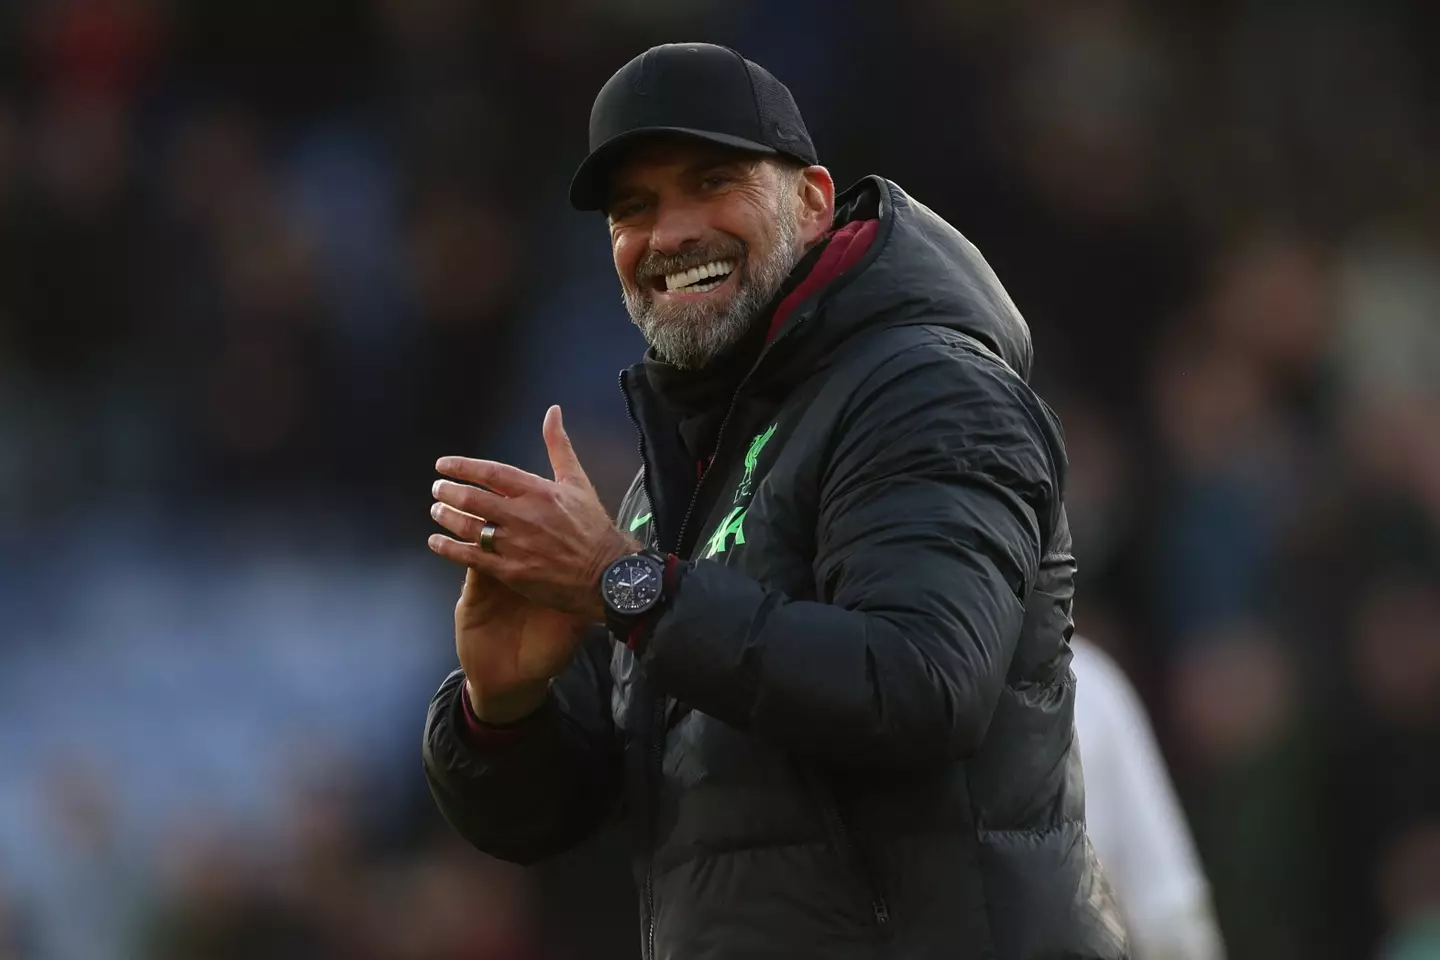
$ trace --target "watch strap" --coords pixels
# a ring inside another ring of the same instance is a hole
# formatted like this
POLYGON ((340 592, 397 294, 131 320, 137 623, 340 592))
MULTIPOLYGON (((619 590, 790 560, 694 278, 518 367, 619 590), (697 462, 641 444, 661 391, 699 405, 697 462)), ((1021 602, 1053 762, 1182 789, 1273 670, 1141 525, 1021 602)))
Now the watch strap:
POLYGON ((680 579, 686 567, 675 554, 667 554, 663 556, 664 568, 662 594, 660 600, 645 613, 634 619, 627 634, 623 638, 625 646, 638 654, 642 652, 657 622, 678 590, 680 579))

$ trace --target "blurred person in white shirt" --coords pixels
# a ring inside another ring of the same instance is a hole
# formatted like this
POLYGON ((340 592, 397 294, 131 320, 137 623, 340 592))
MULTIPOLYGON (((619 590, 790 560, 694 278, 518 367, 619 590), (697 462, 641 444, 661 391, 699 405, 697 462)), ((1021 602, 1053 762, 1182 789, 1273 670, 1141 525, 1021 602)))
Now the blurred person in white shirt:
POLYGON ((1119 900, 1127 921, 1135 960, 1224 960, 1224 949, 1213 914, 1209 888, 1186 821, 1143 704, 1118 664, 1094 644, 1076 635, 1071 642, 1077 686, 1075 721, 1085 777, 1087 831, 1119 900))

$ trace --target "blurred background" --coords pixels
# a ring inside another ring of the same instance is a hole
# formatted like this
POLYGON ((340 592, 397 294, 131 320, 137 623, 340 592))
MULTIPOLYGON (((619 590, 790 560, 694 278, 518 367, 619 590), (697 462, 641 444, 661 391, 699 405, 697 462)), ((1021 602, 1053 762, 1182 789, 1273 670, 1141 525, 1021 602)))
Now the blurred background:
POLYGON ((455 660, 449 617, 461 576, 425 549, 434 458, 460 452, 544 469, 540 418, 557 401, 592 477, 613 506, 637 462, 614 376, 643 348, 622 307, 601 222, 565 206, 565 182, 584 151, 590 99, 613 70, 654 42, 701 39, 732 44, 790 85, 838 182, 884 173, 953 222, 983 249, 1034 329, 1040 390, 1063 414, 1071 444, 1070 506, 1081 564, 1078 627, 1121 660, 1147 701, 1193 824, 1233 959, 1440 957, 1440 59, 1440 5, 1396 0, 1015 0, 212 0, 2 0, 0 31, 0 960, 308 958, 359 960, 605 960, 639 955, 634 894, 616 836, 526 873, 458 847, 429 804, 418 760, 427 697, 455 660))

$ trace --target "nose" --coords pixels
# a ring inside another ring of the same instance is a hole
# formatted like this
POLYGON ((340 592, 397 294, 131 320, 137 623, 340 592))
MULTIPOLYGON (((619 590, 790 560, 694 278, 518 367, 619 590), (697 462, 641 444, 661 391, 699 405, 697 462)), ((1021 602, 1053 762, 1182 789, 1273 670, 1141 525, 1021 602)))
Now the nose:
POLYGON ((702 205, 683 201, 670 200, 660 205, 653 220, 649 246, 654 251, 664 254, 677 254, 700 242, 705 235, 706 223, 702 205))

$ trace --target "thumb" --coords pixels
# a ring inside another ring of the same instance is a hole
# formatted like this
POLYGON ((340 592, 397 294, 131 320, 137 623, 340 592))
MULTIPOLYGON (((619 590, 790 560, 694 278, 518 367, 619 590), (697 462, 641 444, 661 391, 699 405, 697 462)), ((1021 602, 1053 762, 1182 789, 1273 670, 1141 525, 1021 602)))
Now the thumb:
POLYGON ((579 461, 563 424, 561 408, 557 405, 547 409, 542 432, 556 483, 571 484, 577 483, 588 486, 588 479, 579 461))

